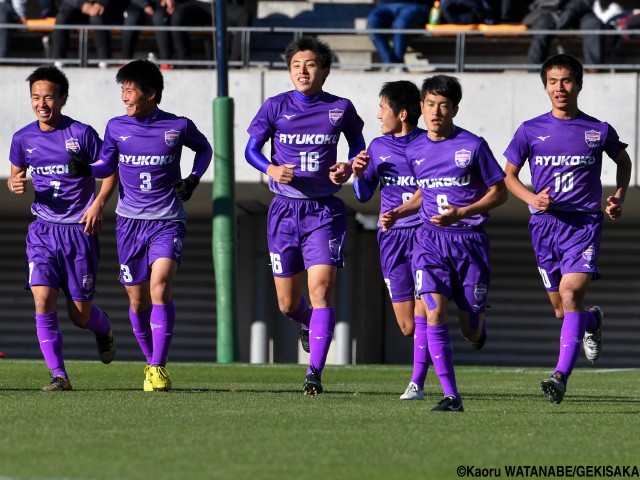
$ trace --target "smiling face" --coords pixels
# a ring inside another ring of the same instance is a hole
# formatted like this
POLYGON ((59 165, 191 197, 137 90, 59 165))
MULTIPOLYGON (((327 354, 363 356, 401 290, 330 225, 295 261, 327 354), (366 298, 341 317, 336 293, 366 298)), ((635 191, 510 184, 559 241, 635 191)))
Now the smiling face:
POLYGON ((308 50, 304 50, 296 53, 291 59, 289 72, 291 80, 296 90, 302 94, 311 96, 321 91, 325 80, 329 74, 329 68, 322 67, 319 57, 315 52, 308 50))
POLYGON ((124 82, 121 87, 122 91, 121 97, 126 109, 127 116, 132 117, 145 117, 150 115, 157 108, 157 104, 155 100, 155 91, 145 95, 134 82, 124 82))
POLYGON ((571 118, 576 116, 578 112, 578 95, 581 89, 576 80, 574 75, 570 69, 563 67, 553 67, 546 72, 546 90, 552 104, 552 115, 558 118, 571 118))
POLYGON ((441 95, 431 93, 427 93, 424 99, 421 103, 423 117, 428 133, 430 139, 438 141, 448 137, 453 131, 453 120, 457 113, 458 107, 453 105, 452 101, 448 98, 441 95))
POLYGON ((62 116, 61 111, 67 100, 67 95, 60 95, 60 86, 47 80, 40 80, 33 83, 31 90, 31 100, 32 108, 38 120, 41 130, 48 131, 56 128, 60 121, 62 116))

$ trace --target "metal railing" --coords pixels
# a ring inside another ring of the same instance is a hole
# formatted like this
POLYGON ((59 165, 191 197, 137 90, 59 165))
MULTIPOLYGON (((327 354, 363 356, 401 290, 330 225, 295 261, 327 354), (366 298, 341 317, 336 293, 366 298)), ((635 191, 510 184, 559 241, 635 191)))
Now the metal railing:
MULTIPOLYGON (((539 35, 553 35, 562 45, 563 40, 579 38, 586 35, 598 35, 604 37, 640 36, 640 30, 537 30, 515 31, 510 30, 485 32, 477 30, 452 30, 445 32, 433 32, 422 29, 399 30, 395 29, 371 29, 288 27, 267 26, 263 27, 228 27, 228 33, 241 36, 241 60, 230 61, 228 66, 244 68, 286 68, 278 52, 273 51, 272 60, 255 60, 256 51, 264 51, 261 46, 256 45, 256 36, 285 35, 294 39, 304 35, 340 36, 367 37, 373 33, 395 34, 403 33, 421 41, 430 39, 449 40, 455 45, 450 62, 430 63, 428 69, 460 72, 471 71, 522 70, 527 71, 535 69, 540 65, 528 64, 524 55, 521 63, 471 63, 467 61, 467 46, 479 38, 492 38, 498 43, 539 35)), ((0 28, 27 31, 35 35, 42 34, 44 57, 12 57, 0 58, 0 64, 23 65, 41 64, 58 60, 68 65, 86 67, 102 64, 121 64, 131 59, 118 58, 114 59, 91 58, 89 54, 89 39, 92 31, 108 30, 117 35, 124 31, 136 30, 148 35, 158 31, 188 31, 191 35, 201 37, 209 43, 208 59, 181 60, 173 59, 166 62, 177 66, 216 68, 214 41, 215 27, 128 26, 120 25, 99 26, 93 25, 56 25, 51 27, 16 24, 0 24, 0 28), (77 37, 77 57, 61 59, 50 58, 50 33, 56 29, 71 30, 77 37)), ((424 63, 384 64, 372 61, 364 61, 358 63, 337 61, 335 68, 384 69, 396 67, 409 70, 424 68, 424 63)), ((585 68, 615 71, 640 71, 640 50, 634 63, 620 63, 584 64, 585 68)), ((351 50, 348 45, 332 44, 333 49, 338 53, 351 50)), ((499 56, 497 47, 492 56, 499 56)), ((375 53, 375 48, 371 44, 371 54, 375 53)))

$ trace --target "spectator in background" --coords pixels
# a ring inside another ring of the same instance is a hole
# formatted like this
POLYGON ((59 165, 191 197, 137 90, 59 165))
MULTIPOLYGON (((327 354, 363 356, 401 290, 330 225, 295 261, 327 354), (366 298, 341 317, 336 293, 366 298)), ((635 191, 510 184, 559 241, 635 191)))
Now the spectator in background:
POLYGON ((500 16, 500 6, 496 0, 442 0, 442 14, 445 22, 447 23, 464 25, 481 23, 488 24, 492 24, 496 23, 500 16))
MULTIPOLYGON (((367 29, 422 29, 428 21, 429 11, 433 2, 429 0, 408 0, 400 1, 376 0, 377 7, 368 15, 367 29)), ((385 33, 371 33, 371 39, 380 57, 381 63, 392 64, 404 63, 404 56, 410 39, 409 35, 398 33, 389 34, 385 33)))
MULTIPOLYGON (((22 23, 26 23, 26 0, 0 0, 0 24, 22 23)), ((10 37, 10 29, 0 28, 0 58, 5 58, 8 52, 10 37)))
MULTIPOLYGON (((521 22, 533 30, 561 30, 565 29, 598 30, 602 28, 602 24, 593 11, 594 0, 535 0, 530 7, 530 11, 521 22)), ((542 34, 533 36, 532 42, 528 54, 528 63, 538 65, 544 62, 548 57, 553 35, 542 34)), ((584 60, 585 64, 602 64, 603 55, 602 38, 597 35, 584 35, 582 40, 584 60)))
MULTIPOLYGON (((171 26, 212 26, 214 21, 212 13, 212 0, 178 0, 171 21, 171 26)), ((242 0, 227 0, 227 9, 226 13, 227 27, 240 27, 249 26, 252 20, 250 11, 244 5, 242 0)), ((173 31, 173 36, 177 57, 181 60, 186 60, 190 58, 191 50, 188 31, 173 31)), ((242 57, 242 40, 240 32, 231 34, 230 48, 228 60, 232 62, 240 61, 242 57)))
MULTIPOLYGON (((124 14, 124 25, 129 26, 144 25, 150 17, 154 26, 167 26, 170 22, 170 18, 173 13, 175 4, 174 0, 131 0, 124 14)), ((167 63, 171 57, 172 43, 170 31, 156 31, 156 39, 158 47, 158 53, 162 64, 160 69, 167 69, 172 67, 167 63)), ((124 30, 122 34, 122 55, 124 59, 133 59, 137 43, 139 36, 139 30, 124 30)))
MULTIPOLYGON (((82 2, 82 0, 63 0, 56 17, 56 25, 90 24, 95 26, 112 25, 121 25, 126 0, 103 0, 82 2)), ((70 30, 55 29, 52 36, 52 53, 58 67, 63 65, 62 59, 67 57, 70 30)), ((111 35, 109 30, 94 30, 94 36, 98 57, 103 60, 110 59, 112 51, 111 44, 111 35)), ((102 68, 107 68, 108 64, 104 60, 98 65, 102 68)))

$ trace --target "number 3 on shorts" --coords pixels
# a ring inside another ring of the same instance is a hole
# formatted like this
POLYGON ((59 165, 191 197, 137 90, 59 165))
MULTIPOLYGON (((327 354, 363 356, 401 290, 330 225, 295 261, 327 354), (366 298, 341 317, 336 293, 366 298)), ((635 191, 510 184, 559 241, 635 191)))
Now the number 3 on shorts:
POLYGON ((120 266, 121 272, 121 277, 124 282, 130 282, 134 279, 130 273, 129 267, 126 265, 121 264, 120 266))

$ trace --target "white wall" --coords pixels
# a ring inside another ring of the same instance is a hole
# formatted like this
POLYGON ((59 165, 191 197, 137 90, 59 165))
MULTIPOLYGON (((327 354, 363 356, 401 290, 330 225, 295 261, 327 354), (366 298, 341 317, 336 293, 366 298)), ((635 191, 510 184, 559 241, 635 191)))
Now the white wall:
MULTIPOLYGON (((537 74, 517 73, 489 74, 458 74, 463 87, 463 96, 456 124, 486 138, 500 162, 505 163, 502 154, 520 122, 549 110, 549 100, 537 74)), ((634 73, 586 74, 579 104, 586 113, 611 123, 619 133, 621 139, 629 144, 629 152, 635 165, 637 161, 639 130, 638 120, 639 100, 638 75, 634 73)), ((235 137, 236 181, 259 182, 260 175, 244 161, 244 147, 248 137, 245 130, 265 98, 292 88, 287 71, 230 71, 229 94, 234 100, 235 110, 234 125, 235 137)), ((63 113, 92 125, 102 135, 108 119, 125 113, 120 98, 120 88, 115 82, 116 69, 105 70, 70 68, 65 70, 70 82, 70 97, 63 113)), ((161 107, 170 112, 190 117, 209 139, 213 138, 212 102, 216 95, 216 72, 212 70, 174 70, 165 72, 165 89, 161 107)), ((365 137, 367 141, 379 135, 379 122, 376 118, 378 106, 378 91, 384 82, 408 78, 419 85, 428 74, 398 74, 333 70, 325 86, 327 91, 351 99, 365 123, 365 137)), ((13 132, 34 120, 26 79, 33 67, 0 67, 0 81, 5 97, 3 116, 5 121, 0 124, 0 150, 5 159, 0 165, 0 177, 7 178, 10 171, 8 153, 13 132)), ((604 185, 615 185, 615 164, 606 161, 603 167, 604 185)), ((187 149, 183 158, 187 170, 193 157, 187 149)), ((347 158, 347 142, 341 142, 340 157, 347 158)), ((213 176, 211 167, 204 179, 211 181, 213 176)), ((635 174, 633 186, 639 181, 635 174)))

